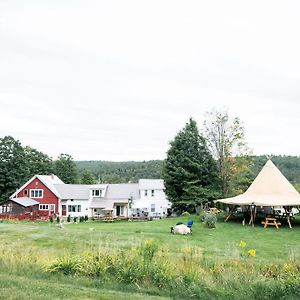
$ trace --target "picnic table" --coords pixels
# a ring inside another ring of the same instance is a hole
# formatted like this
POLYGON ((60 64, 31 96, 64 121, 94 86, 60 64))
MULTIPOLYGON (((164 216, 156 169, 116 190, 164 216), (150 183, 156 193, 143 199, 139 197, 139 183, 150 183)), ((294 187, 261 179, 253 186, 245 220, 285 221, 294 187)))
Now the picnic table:
POLYGON ((280 228, 278 227, 282 224, 275 218, 271 218, 267 217, 266 219, 265 217, 265 221, 262 221, 262 223, 264 226, 264 228, 268 228, 266 227, 270 225, 273 226, 274 226, 278 229, 280 228))

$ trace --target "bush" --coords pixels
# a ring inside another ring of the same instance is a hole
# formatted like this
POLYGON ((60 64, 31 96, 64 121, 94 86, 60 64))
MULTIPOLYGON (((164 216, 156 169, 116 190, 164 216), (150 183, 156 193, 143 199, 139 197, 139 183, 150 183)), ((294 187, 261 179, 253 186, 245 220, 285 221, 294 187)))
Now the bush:
POLYGON ((72 256, 65 256, 67 257, 63 257, 59 258, 54 262, 47 268, 47 271, 52 273, 61 272, 66 275, 72 275, 79 271, 81 268, 80 260, 76 257, 72 256))
POLYGON ((88 221, 89 217, 88 219, 88 215, 85 215, 84 220, 87 221, 88 221))
POLYGON ((77 221, 77 217, 74 217, 73 220, 75 224, 77 221))
POLYGON ((216 226, 217 218, 215 214, 207 213, 206 212, 206 216, 204 218, 204 223, 205 227, 210 228, 215 228, 216 226))
POLYGON ((50 216, 50 222, 53 223, 53 218, 54 217, 50 216))
POLYGON ((60 217, 58 215, 56 221, 59 225, 60 221, 60 217))
POLYGON ((204 223, 202 222, 204 222, 206 217, 208 213, 206 211, 202 210, 199 215, 200 222, 204 223))
POLYGON ((72 216, 68 215, 67 220, 68 223, 72 222, 71 221, 71 217, 72 216))

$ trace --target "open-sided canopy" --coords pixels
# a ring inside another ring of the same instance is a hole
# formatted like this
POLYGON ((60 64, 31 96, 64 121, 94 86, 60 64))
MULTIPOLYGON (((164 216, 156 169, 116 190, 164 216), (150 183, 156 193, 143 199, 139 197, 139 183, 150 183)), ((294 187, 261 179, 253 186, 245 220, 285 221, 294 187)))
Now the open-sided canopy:
POLYGON ((221 202, 226 204, 239 205, 251 205, 253 204, 259 206, 300 206, 300 195, 293 186, 273 163, 270 159, 267 162, 253 182, 244 194, 229 198, 217 200, 217 202, 221 202))

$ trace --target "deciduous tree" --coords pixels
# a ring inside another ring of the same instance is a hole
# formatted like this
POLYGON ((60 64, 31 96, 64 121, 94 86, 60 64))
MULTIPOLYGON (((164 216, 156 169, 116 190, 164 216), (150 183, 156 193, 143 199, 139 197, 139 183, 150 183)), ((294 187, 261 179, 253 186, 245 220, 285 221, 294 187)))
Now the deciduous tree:
POLYGON ((213 110, 206 114, 206 119, 204 123, 204 132, 206 139, 215 159, 216 159, 222 188, 222 196, 225 197, 233 193, 234 195, 234 188, 235 184, 232 180, 239 179, 242 174, 250 174, 251 171, 252 161, 249 155, 249 149, 245 140, 245 130, 243 125, 239 118, 230 119, 227 111, 225 110, 221 111, 213 110))
POLYGON ((47 175, 53 173, 53 162, 51 158, 46 154, 43 153, 29 146, 25 146, 24 150, 28 172, 28 176, 31 177, 37 174, 42 174, 47 175))
POLYGON ((5 136, 4 138, 0 138, 0 202, 8 199, 10 195, 14 193, 27 179, 28 173, 25 154, 23 149, 19 141, 10 136, 5 136))
POLYGON ((84 169, 84 170, 81 176, 80 183, 83 184, 94 184, 96 183, 96 179, 95 177, 89 169, 84 169))
POLYGON ((67 154, 60 154, 56 161, 55 159, 54 165, 54 169, 55 173, 64 183, 69 184, 73 184, 78 182, 78 178, 77 169, 76 165, 71 155, 67 154))

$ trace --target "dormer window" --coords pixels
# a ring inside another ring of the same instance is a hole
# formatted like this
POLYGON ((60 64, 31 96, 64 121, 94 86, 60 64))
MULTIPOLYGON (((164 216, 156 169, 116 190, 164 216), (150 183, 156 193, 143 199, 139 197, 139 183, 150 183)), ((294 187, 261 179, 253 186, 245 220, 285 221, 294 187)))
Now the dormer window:
POLYGON ((96 189, 92 190, 92 196, 95 197, 102 197, 102 189, 96 189))
POLYGON ((28 189, 24 189, 23 192, 23 196, 27 197, 28 195, 28 189))

